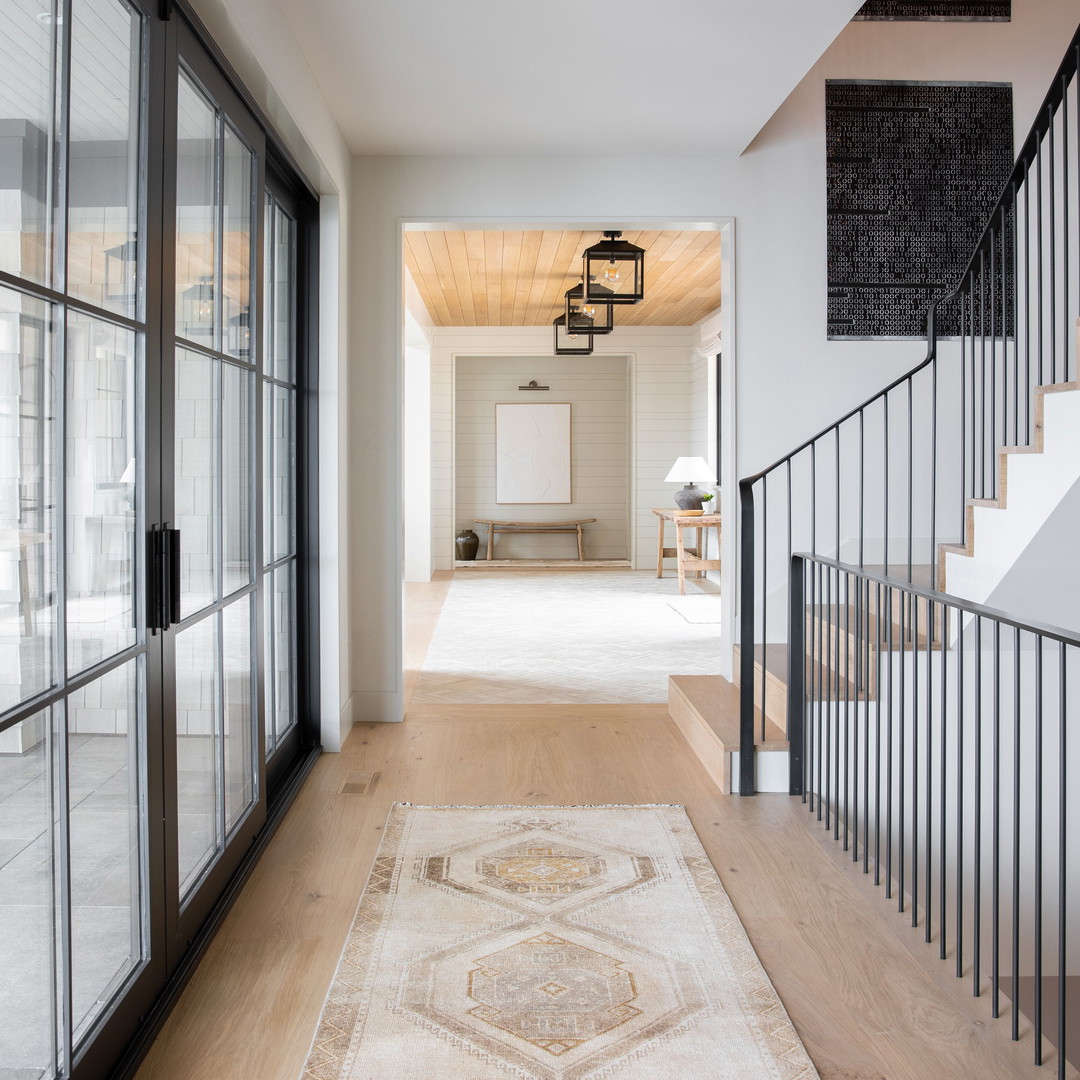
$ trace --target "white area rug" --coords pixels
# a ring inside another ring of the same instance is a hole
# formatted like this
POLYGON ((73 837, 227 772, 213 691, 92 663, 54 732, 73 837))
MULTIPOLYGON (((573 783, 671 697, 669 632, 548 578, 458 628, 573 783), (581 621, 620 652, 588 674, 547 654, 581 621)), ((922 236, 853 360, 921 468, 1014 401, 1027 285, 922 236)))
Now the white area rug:
POLYGON ((818 1076, 681 806, 547 807, 396 807, 392 810, 302 1077, 306 1080, 810 1080, 818 1076))
POLYGON ((668 700, 668 676, 719 674, 719 626, 691 624, 668 604, 678 596, 675 578, 658 579, 650 571, 605 572, 472 571, 458 574, 453 580, 411 704, 477 704, 657 703, 668 700))
POLYGON ((669 606, 689 623, 700 624, 720 624, 722 616, 722 608, 719 594, 701 594, 677 597, 668 601, 669 606))

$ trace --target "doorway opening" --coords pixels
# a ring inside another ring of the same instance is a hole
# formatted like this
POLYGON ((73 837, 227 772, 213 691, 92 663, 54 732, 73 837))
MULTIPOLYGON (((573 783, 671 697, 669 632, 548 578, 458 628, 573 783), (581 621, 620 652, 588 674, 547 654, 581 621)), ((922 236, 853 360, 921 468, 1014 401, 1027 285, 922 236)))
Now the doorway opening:
MULTIPOLYGON (((515 227, 502 223, 415 222, 402 224, 404 415, 405 580, 408 586, 505 571, 502 561, 511 560, 519 573, 549 572, 548 584, 588 562, 654 582, 677 598, 673 560, 665 559, 663 581, 656 582, 658 520, 652 510, 673 505, 674 486, 664 481, 677 457, 702 457, 713 467, 718 508, 732 522, 735 504, 735 370, 733 300, 734 222, 722 219, 706 223, 622 224, 624 238, 646 249, 646 302, 616 311, 614 332, 594 338, 591 356, 554 356, 552 320, 565 309, 565 291, 580 282, 581 254, 611 223, 515 227), (549 503, 499 498, 497 405, 525 401, 571 405, 571 496, 549 503), (490 521, 583 522, 584 561, 577 558, 572 527, 566 532, 491 531, 490 521), (461 559, 455 540, 468 529, 478 538, 478 557, 461 559)), ((734 549, 723 529, 703 554, 721 563, 689 590, 717 598, 715 674, 730 674, 734 612, 723 611, 724 582, 735 580, 734 549)))

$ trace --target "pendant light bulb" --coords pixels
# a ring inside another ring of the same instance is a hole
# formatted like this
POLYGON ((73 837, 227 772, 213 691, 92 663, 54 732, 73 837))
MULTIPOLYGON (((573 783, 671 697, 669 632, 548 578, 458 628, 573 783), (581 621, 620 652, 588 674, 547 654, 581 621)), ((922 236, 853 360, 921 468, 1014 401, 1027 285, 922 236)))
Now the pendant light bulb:
POLYGON ((618 267, 613 259, 604 269, 601 276, 604 281, 611 283, 617 283, 620 279, 620 275, 618 267))

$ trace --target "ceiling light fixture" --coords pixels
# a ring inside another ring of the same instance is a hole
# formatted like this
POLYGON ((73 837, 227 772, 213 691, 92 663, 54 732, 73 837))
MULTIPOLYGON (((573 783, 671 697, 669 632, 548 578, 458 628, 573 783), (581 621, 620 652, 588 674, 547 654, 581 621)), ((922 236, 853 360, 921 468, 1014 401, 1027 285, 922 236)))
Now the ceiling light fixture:
POLYGON ((644 298, 644 249, 621 239, 622 231, 604 231, 604 239, 586 249, 583 254, 583 298, 586 303, 601 301, 610 304, 633 304, 644 298))
MULTIPOLYGON (((599 298, 587 304, 583 302, 584 284, 579 283, 565 292, 566 308, 565 313, 567 326, 573 330, 577 330, 595 335, 612 333, 613 327, 613 304, 606 302, 601 302, 599 298)), ((594 290, 598 290, 601 294, 610 294, 611 290, 594 284, 594 290)))
POLYGON ((591 333, 583 332, 573 327, 568 327, 567 316, 564 314, 559 316, 553 321, 554 337, 554 355, 572 355, 581 356, 590 355, 593 351, 593 338, 591 333))

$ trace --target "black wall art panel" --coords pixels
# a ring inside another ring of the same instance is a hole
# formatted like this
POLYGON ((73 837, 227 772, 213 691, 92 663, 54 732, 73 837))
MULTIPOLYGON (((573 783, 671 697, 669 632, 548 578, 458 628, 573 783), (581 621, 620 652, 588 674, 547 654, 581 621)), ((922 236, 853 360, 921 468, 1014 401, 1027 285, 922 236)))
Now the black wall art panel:
POLYGON ((1009 21, 1011 17, 1011 0, 868 0, 853 18, 857 20, 930 21, 958 20, 965 21, 1009 21))
MULTIPOLYGON (((951 290, 966 267, 1012 168, 1012 87, 999 84, 917 84, 894 82, 854 82, 829 80, 826 85, 828 336, 835 339, 924 337, 926 311, 931 300, 951 290)), ((954 337, 959 331, 959 312, 942 312, 939 334, 954 337)))

